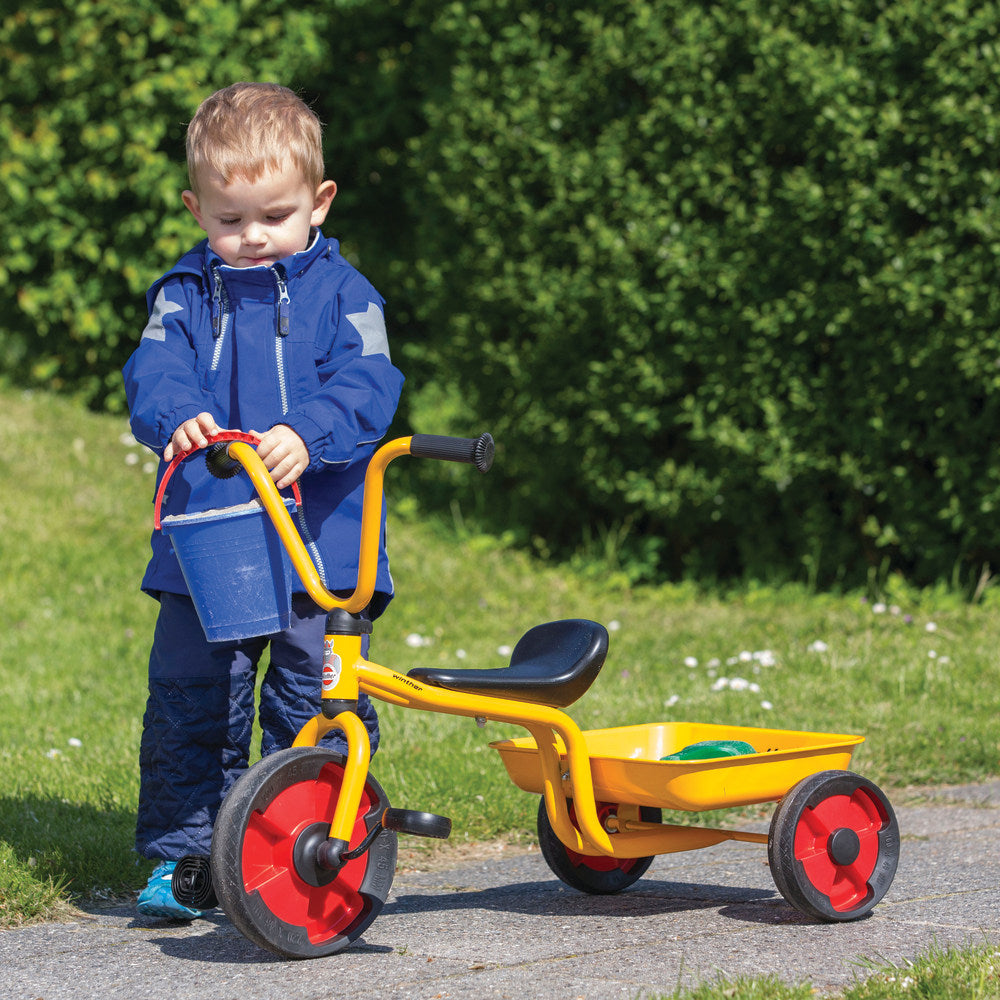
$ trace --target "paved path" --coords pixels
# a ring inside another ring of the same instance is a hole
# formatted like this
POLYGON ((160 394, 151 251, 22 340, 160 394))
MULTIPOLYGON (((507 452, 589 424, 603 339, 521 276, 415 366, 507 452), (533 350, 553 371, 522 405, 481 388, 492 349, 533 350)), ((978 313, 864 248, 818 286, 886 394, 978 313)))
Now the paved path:
POLYGON ((1000 943, 1000 783, 939 791, 927 803, 897 807, 902 839, 900 866, 888 895, 868 919, 841 925, 816 924, 787 905, 774 888, 762 846, 735 843, 657 858, 644 878, 618 897, 590 897, 565 888, 550 873, 537 851, 511 856, 506 852, 437 872, 400 872, 384 909, 357 947, 326 960, 284 962, 248 943, 221 914, 187 925, 137 918, 129 908, 95 909, 76 921, 0 932, 0 999, 5 1000, 328 1000, 362 1000, 400 998, 475 1000, 550 998, 554 1000, 655 997, 671 993, 681 983, 774 973, 792 983, 808 979, 820 993, 831 993, 867 972, 865 962, 901 963, 934 945, 1000 943))

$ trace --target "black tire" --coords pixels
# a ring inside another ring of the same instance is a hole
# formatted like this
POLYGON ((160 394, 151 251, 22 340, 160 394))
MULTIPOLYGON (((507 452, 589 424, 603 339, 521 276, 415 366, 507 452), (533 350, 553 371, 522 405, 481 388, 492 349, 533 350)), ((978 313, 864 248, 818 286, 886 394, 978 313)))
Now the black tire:
MULTIPOLYGON (((252 942, 285 958, 315 958, 339 952, 354 942, 379 914, 388 895, 396 865, 397 835, 385 829, 376 837, 369 850, 334 873, 312 864, 315 854, 305 847, 325 838, 344 774, 344 757, 326 749, 308 747, 285 750, 266 757, 241 776, 223 802, 214 827, 211 856, 213 883, 220 905, 234 925, 252 942)), ((379 823, 389 800, 372 776, 368 776, 350 845, 354 846, 379 823)))
POLYGON ((801 911, 825 922, 853 921, 867 915, 886 894, 894 878, 899 857, 899 832, 895 815, 885 794, 871 781, 849 771, 822 771, 802 779, 781 800, 772 817, 768 842, 768 859, 774 883, 787 901, 801 911))
MULTIPOLYGON (((592 894, 615 894, 630 886, 646 872, 653 861, 653 857, 622 859, 581 855, 568 849, 559 839, 552 828, 543 799, 539 803, 537 826, 540 850, 551 871, 565 884, 580 891, 592 894)), ((641 821, 657 823, 661 821, 661 810, 650 807, 640 807, 641 821)), ((613 804, 597 803, 598 815, 602 818, 618 809, 613 804)), ((571 817, 573 813, 572 801, 568 801, 571 817)))

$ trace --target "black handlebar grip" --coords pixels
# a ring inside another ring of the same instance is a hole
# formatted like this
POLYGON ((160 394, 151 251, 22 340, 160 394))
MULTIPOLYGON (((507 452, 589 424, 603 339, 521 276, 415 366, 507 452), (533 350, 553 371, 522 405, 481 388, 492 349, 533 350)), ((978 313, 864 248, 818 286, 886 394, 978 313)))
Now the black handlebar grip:
POLYGON ((491 468, 494 456, 494 442, 490 433, 484 433, 478 438, 462 438, 434 435, 417 434, 412 436, 410 446, 410 454, 414 456, 466 463, 475 465, 479 471, 485 473, 491 468))

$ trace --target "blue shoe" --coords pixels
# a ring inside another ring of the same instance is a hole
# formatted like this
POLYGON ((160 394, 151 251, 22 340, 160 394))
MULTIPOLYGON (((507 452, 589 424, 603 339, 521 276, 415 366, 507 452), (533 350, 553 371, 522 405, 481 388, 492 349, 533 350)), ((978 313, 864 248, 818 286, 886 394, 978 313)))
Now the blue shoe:
POLYGON ((176 861, 161 861, 150 875, 147 885, 138 896, 137 911, 142 915, 183 920, 191 920, 203 916, 203 911, 184 906, 174 898, 171 887, 174 869, 176 865, 176 861))

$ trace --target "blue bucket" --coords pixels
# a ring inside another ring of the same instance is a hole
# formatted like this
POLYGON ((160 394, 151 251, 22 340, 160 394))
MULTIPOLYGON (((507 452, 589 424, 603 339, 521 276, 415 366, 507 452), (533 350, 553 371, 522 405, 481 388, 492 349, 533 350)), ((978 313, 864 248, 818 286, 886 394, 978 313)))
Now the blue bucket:
MULTIPOLYGON (((232 641, 268 635, 286 628, 290 620, 293 571, 290 559, 260 502, 253 500, 246 504, 198 513, 174 515, 163 518, 162 528, 169 536, 208 641, 232 641)), ((294 513, 296 506, 292 499, 284 499, 289 512, 294 513)))

